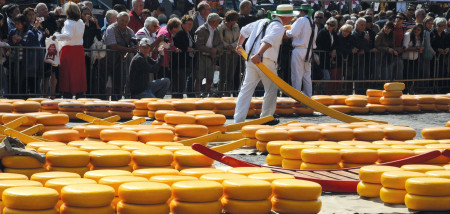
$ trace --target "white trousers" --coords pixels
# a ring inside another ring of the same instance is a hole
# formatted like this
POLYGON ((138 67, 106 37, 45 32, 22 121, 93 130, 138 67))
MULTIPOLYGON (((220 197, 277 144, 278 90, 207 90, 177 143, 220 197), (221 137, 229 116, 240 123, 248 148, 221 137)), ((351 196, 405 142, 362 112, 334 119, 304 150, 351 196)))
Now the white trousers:
MULTIPOLYGON (((273 115, 276 109, 277 92, 278 88, 276 84, 272 81, 253 63, 250 60, 246 62, 246 74, 238 96, 235 110, 234 119, 234 123, 244 122, 248 113, 250 102, 255 90, 260 80, 263 83, 265 92, 262 106, 261 117, 273 115)), ((276 62, 273 61, 267 58, 263 58, 263 64, 274 73, 277 74, 276 66, 276 62)))
MULTIPOLYGON (((299 91, 301 91, 310 98, 312 96, 312 92, 311 69, 311 65, 310 61, 306 62, 305 61, 305 60, 307 49, 303 48, 294 48, 293 53, 292 51, 291 68, 291 78, 294 89, 295 88, 299 91), (303 89, 302 91, 302 87, 303 85, 303 89)), ((312 55, 312 50, 310 53, 310 58, 312 55)))

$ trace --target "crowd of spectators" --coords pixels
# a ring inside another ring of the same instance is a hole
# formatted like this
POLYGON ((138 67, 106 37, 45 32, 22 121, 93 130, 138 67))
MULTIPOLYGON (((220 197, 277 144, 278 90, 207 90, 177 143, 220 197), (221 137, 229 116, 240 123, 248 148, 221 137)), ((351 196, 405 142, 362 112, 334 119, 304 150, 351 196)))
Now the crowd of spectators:
MULTIPOLYGON (((69 92, 58 81, 61 66, 65 63, 83 64, 88 88, 75 92, 99 95, 133 93, 142 95, 143 91, 136 91, 136 77, 130 78, 135 69, 130 69, 132 58, 141 51, 140 41, 145 38, 144 44, 150 48, 150 53, 142 55, 144 59, 160 65, 151 67, 158 70, 147 73, 142 77, 150 82, 160 79, 170 80, 173 97, 180 97, 203 93, 203 96, 227 96, 238 92, 245 65, 235 51, 241 28, 248 24, 261 18, 265 18, 268 11, 259 11, 253 15, 254 8, 250 0, 241 1, 238 12, 233 10, 213 12, 207 1, 178 0, 174 1, 142 0, 132 0, 130 9, 122 4, 117 4, 110 10, 105 11, 102 16, 93 14, 93 4, 89 1, 76 1, 84 28, 82 42, 84 49, 84 61, 67 60, 58 67, 43 62, 45 50, 28 47, 45 47, 45 39, 61 33, 68 17, 62 7, 51 8, 43 3, 37 4, 35 8, 25 8, 22 12, 17 4, 0 5, 2 10, 0 16, 0 61, 3 65, 1 72, 3 94, 49 94, 53 97, 60 92, 69 92), (211 93, 215 71, 220 71, 217 93, 211 93), (160 47, 164 48, 165 54, 157 54, 160 47), (90 51, 90 49, 106 48, 105 51, 90 51), (20 46, 20 48, 11 48, 7 46, 20 46)), ((319 28, 313 60, 313 79, 326 80, 388 80, 442 78, 450 78, 449 63, 450 37, 450 11, 445 14, 435 14, 410 3, 404 13, 390 10, 376 12, 371 8, 349 14, 340 14, 336 11, 319 10, 314 13, 314 22, 319 28)), ((285 63, 292 48, 290 39, 283 39, 278 72, 281 77, 289 77, 289 63, 285 63)), ((316 89, 324 89, 334 93, 345 85, 337 82, 316 85, 316 89)), ((423 81, 414 85, 426 89, 427 83, 423 81)), ((149 92, 149 96, 157 96, 149 92)))

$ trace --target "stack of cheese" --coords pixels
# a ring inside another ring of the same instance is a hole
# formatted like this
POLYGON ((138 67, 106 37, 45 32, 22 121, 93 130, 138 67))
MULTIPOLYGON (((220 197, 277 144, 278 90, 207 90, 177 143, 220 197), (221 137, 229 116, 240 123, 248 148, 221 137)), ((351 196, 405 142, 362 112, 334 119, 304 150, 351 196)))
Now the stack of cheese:
POLYGON ((101 140, 106 142, 111 141, 136 141, 138 140, 138 136, 136 132, 131 130, 121 129, 118 130, 114 128, 112 129, 104 129, 100 131, 100 138, 101 140))
POLYGON ((115 196, 112 203, 112 204, 115 208, 116 206, 120 200, 120 198, 118 196, 118 192, 120 185, 127 183, 134 182, 148 182, 148 180, 147 179, 143 177, 139 177, 133 176, 129 175, 131 176, 110 176, 101 178, 98 182, 98 184, 108 185, 108 186, 112 187, 115 191, 115 196))
POLYGON ((227 117, 231 117, 234 115, 235 105, 236 107, 236 102, 235 100, 227 99, 220 99, 215 101, 215 107, 214 112, 218 114, 222 114, 226 116, 227 117))
POLYGON ((368 102, 367 107, 369 108, 369 112, 376 113, 382 113, 386 112, 386 108, 385 106, 380 104, 380 100, 383 95, 383 91, 381 90, 372 89, 368 89, 366 90, 366 94, 368 97, 368 102))
POLYGON ((212 100, 199 99, 195 101, 195 109, 198 110, 212 110, 210 111, 214 110, 215 106, 215 102, 212 100))
POLYGON ((109 102, 107 101, 95 101, 91 102, 86 102, 84 106, 85 106, 85 110, 84 113, 98 118, 106 118, 110 116, 109 112, 108 111, 110 108, 109 102))
POLYGON ((173 156, 172 152, 166 150, 160 149, 137 149, 139 150, 134 150, 131 155, 134 169, 154 168, 156 167, 161 168, 165 167, 170 168, 173 161, 173 156))
POLYGON ((104 177, 117 176, 131 176, 132 174, 131 172, 123 170, 93 170, 85 173, 83 177, 86 178, 94 180, 98 183, 99 180, 104 177))
POLYGON ((90 152, 90 162, 92 166, 91 170, 108 169, 122 170, 126 170, 131 172, 133 170, 131 166, 129 166, 129 165, 131 161, 131 156, 130 152, 116 149, 117 150, 95 150, 90 152))
POLYGON ((200 179, 201 176, 209 174, 223 174, 224 172, 224 170, 212 168, 192 168, 188 169, 184 169, 179 172, 179 175, 186 176, 192 176, 196 177, 200 179))
POLYGON ((147 106, 150 101, 151 100, 138 100, 133 102, 136 108, 133 111, 133 115, 136 116, 143 117, 147 117, 147 116, 153 119, 154 115, 151 115, 152 117, 147 113, 149 113, 148 108, 147 106))
POLYGON ((362 95, 352 95, 345 99, 346 106, 347 105, 349 106, 352 113, 359 114, 366 114, 369 112, 369 108, 366 105, 368 104, 368 100, 366 96, 362 95))
POLYGON ((137 176, 147 178, 145 179, 149 179, 154 176, 163 175, 178 175, 179 173, 179 171, 175 169, 163 168, 148 168, 146 169, 137 169, 132 172, 133 176, 137 176))
POLYGON ((9 173, 15 173, 25 175, 30 178, 34 173, 44 172, 47 171, 44 167, 44 163, 40 162, 40 161, 33 157, 27 156, 4 156, 1 161, 3 166, 5 167, 4 172, 9 173))
POLYGON ((397 113, 398 112, 403 112, 403 102, 401 96, 403 95, 402 91, 406 88, 405 87, 404 83, 394 82, 390 83, 388 83, 384 84, 384 89, 386 89, 382 92, 383 96, 379 99, 380 103, 386 107, 386 111, 391 112, 397 113))
POLYGON ((184 124, 195 124, 195 117, 192 115, 190 115, 180 111, 179 111, 175 113, 173 113, 169 112, 164 115, 164 119, 165 125, 168 125, 174 127, 177 125, 184 124))
POLYGON ((315 95, 310 98, 313 99, 315 101, 327 106, 334 105, 335 103, 335 99, 332 97, 328 95, 315 95))
POLYGON ((255 132, 255 136, 258 141, 257 142, 256 146, 259 151, 263 152, 267 152, 267 143, 270 141, 285 141, 289 139, 289 134, 287 130, 281 129, 269 128, 271 129, 260 129, 255 132))
POLYGON ((55 114, 57 114, 59 109, 58 108, 58 104, 63 101, 59 100, 55 99, 56 100, 45 100, 41 102, 41 112, 47 112, 55 114))
POLYGON ((435 103, 436 100, 434 95, 415 95, 418 101, 418 107, 419 107, 421 111, 434 111, 436 110, 435 103))
POLYGON ((450 139, 450 127, 427 127, 422 130, 421 133, 424 138, 427 139, 439 140, 450 139))
POLYGON ((88 165, 90 161, 90 157, 88 152, 75 150, 53 150, 46 153, 48 168, 49 171, 60 171, 77 173, 81 176, 83 176, 85 172, 89 171, 88 165))
MULTIPOLYGON (((30 181, 27 176, 21 174, 11 173, 0 173, 0 195, 2 195, 3 191, 9 188, 16 187, 42 187, 42 183, 35 181, 30 181)), ((3 212, 4 206, 3 202, 1 199, 0 202, 0 210, 2 210, 3 212)))
POLYGON ((253 147, 256 146, 258 140, 257 140, 255 135, 257 130, 262 129, 269 129, 273 128, 273 127, 266 125, 245 125, 247 126, 243 126, 241 130, 242 136, 249 139, 247 142, 247 146, 253 147))
POLYGON ((34 213, 46 213, 56 214, 58 213, 54 208, 58 201, 58 192, 54 189, 43 187, 37 187, 23 186, 21 187, 15 187, 9 188, 3 191, 2 198, 4 207, 3 213, 25 213, 29 212, 34 213))
POLYGON ((302 164, 302 159, 301 154, 303 149, 306 149, 317 148, 316 146, 312 145, 304 145, 300 144, 298 145, 282 145, 280 148, 280 154, 283 159, 282 160, 282 166, 283 168, 292 169, 300 169, 302 164))
POLYGON ((145 213, 166 214, 170 212, 167 202, 171 196, 171 189, 169 185, 161 183, 151 182, 131 182, 120 185, 118 191, 118 195, 120 200, 116 206, 117 214, 141 213, 145 213))
POLYGON ((296 102, 294 106, 294 112, 298 115, 312 115, 314 112, 314 110, 308 107, 305 107, 302 103, 298 102, 296 102))
POLYGON ((194 150, 190 149, 183 149, 174 152, 174 163, 175 169, 180 170, 182 170, 188 168, 201 168, 212 167, 214 160, 194 150))
MULTIPOLYGON (((158 119, 156 113, 157 111, 162 110, 169 111, 173 110, 173 106, 172 103, 162 100, 158 100, 156 101, 152 101, 148 102, 147 106, 148 110, 148 116, 151 118, 155 117, 154 118, 160 121, 163 121, 164 115, 163 117, 158 119)), ((154 122, 151 124, 156 125, 160 125, 163 123, 158 124, 154 122)))
POLYGON ((222 205, 220 201, 223 192, 221 184, 217 182, 213 181, 180 181, 172 184, 172 193, 173 199, 170 203, 170 209, 171 213, 175 214, 188 213, 215 213, 219 214, 222 210, 222 205))
POLYGON ((436 110, 441 111, 449 111, 450 109, 450 97, 443 96, 437 95, 435 97, 435 106, 436 110))
POLYGON ((392 171, 384 172, 381 177, 381 183, 383 187, 380 190, 380 197, 382 201, 386 203, 399 204, 403 204, 404 202, 405 196, 407 193, 405 189, 405 184, 406 180, 410 178, 421 177, 427 177, 427 175, 423 173, 411 171, 403 171, 392 171))
POLYGON ((78 120, 78 117, 77 119, 76 114, 80 113, 84 113, 84 108, 85 110, 84 104, 83 102, 75 101, 64 101, 58 103, 58 113, 60 114, 64 114, 68 115, 71 120, 78 120))
POLYGON ((71 128, 66 125, 69 121, 69 117, 67 115, 63 114, 41 114, 43 115, 38 115, 36 116, 37 120, 36 124, 42 124, 45 126, 43 130, 38 133, 41 134, 41 135, 47 131, 65 129, 69 129, 71 128))
POLYGON ((381 188, 383 187, 381 183, 381 177, 384 172, 395 171, 403 171, 401 168, 389 166, 365 166, 360 168, 359 173, 359 177, 361 181, 358 183, 357 188, 357 192, 360 196, 367 197, 379 197, 381 188))
POLYGON ((101 141, 100 137, 100 133, 102 130, 111 129, 119 129, 119 128, 114 126, 98 125, 87 125, 85 126, 84 127, 84 135, 87 137, 83 140, 90 141, 101 141))
POLYGON ((175 111, 181 111, 183 112, 192 111, 196 109, 196 105, 194 100, 188 99, 178 99, 173 101, 172 100, 172 104, 175 111))
POLYGON ((345 102, 346 99, 350 97, 349 96, 343 95, 334 95, 330 96, 334 99, 334 103, 333 105, 329 105, 328 107, 337 111, 339 111, 346 114, 351 113, 351 108, 345 102))
POLYGON ((341 158, 342 162, 341 163, 342 168, 361 167, 366 165, 370 165, 375 164, 375 163, 378 159, 378 153, 376 150, 368 149, 364 149, 353 148, 349 149, 342 149, 340 150, 341 154, 341 158))
POLYGON ((3 114, 10 113, 13 111, 13 105, 11 103, 1 102, 0 103, 0 123, 3 124, 4 124, 1 119, 3 114))
POLYGON ((316 148, 313 148, 309 149, 303 149, 301 152, 301 158, 303 162, 301 164, 301 169, 309 170, 310 169, 340 169, 341 155, 339 150, 330 149, 316 148))
POLYGON ((226 121, 226 117, 224 115, 220 114, 197 114, 199 115, 195 115, 195 120, 196 124, 203 125, 207 127, 208 129, 208 133, 212 133, 218 131, 222 132, 220 133, 225 133, 226 131, 226 126, 224 125, 226 121))
POLYGON ((280 150, 283 145, 301 145, 302 143, 303 142, 295 141, 269 141, 267 145, 267 150, 269 154, 267 155, 266 160, 267 164, 270 166, 282 166, 282 162, 283 158, 280 154, 280 150))
POLYGON ((133 103, 127 102, 110 102, 110 111, 109 109, 110 116, 112 116, 116 115, 120 116, 121 120, 127 120, 132 119, 133 115, 133 110, 135 109, 135 105, 133 103))
POLYGON ((41 107, 41 106, 39 102, 31 101, 16 101, 18 102, 13 102, 13 112, 18 113, 24 113, 39 112, 41 107))
POLYGON ((272 208, 275 212, 282 213, 319 213, 321 209, 322 202, 319 198, 322 192, 322 188, 320 184, 314 182, 301 180, 291 179, 279 179, 272 182, 273 193, 272 202, 272 208), (297 194, 301 192, 304 194, 297 194))
POLYGON ((114 189, 110 186, 98 184, 72 184, 66 186, 62 188, 61 193, 61 199, 63 202, 60 209, 60 213, 114 213, 114 209, 111 205, 114 198, 114 189))
POLYGON ((290 98, 278 98, 277 101, 276 109, 275 114, 282 116, 293 116, 295 112, 294 108, 296 101, 290 98))
POLYGON ((63 203, 61 199, 61 189, 65 186, 73 184, 97 184, 97 182, 91 179, 81 178, 54 178, 45 182, 45 187, 51 188, 57 191, 59 195, 59 200, 55 207, 59 214, 60 208, 63 203))
POLYGON ((413 128, 405 126, 387 126, 383 128, 383 130, 385 135, 385 139, 389 140, 393 140, 402 141, 411 140, 416 136, 416 132, 413 128))
POLYGON ((314 126, 317 124, 311 123, 293 123, 286 125, 289 127, 295 127, 295 129, 292 128, 288 130, 290 140, 297 141, 316 141, 320 139, 321 137, 321 131, 316 129, 307 129, 308 126, 314 126))
MULTIPOLYGON (((204 126, 205 125, 191 124, 181 124, 175 126, 175 131, 176 137, 175 135, 174 141, 180 141, 184 140, 199 137, 208 134, 208 127, 204 126)), ((195 118, 192 116, 194 120, 195 122, 195 118)))
POLYGON ((79 139, 79 132, 75 130, 71 129, 62 129, 58 130, 54 130, 46 131, 46 132, 42 134, 42 138, 54 141, 67 143, 71 141, 75 141, 79 139))
POLYGON ((36 173, 31 176, 30 180, 32 180, 37 181, 42 183, 42 185, 46 185, 44 184, 49 180, 59 178, 81 178, 81 176, 79 174, 70 172, 43 172, 39 173, 36 173))
POLYGON ((223 211, 227 213, 259 213, 257 214, 269 213, 272 208, 272 205, 269 198, 272 193, 272 187, 270 182, 262 180, 254 179, 231 179, 222 181, 224 197, 222 199, 223 211))
POLYGON ((404 111, 409 112, 418 112, 421 110, 419 106, 418 107, 419 101, 415 95, 402 95, 402 102, 404 111))
POLYGON ((410 209, 422 211, 446 211, 450 210, 450 179, 443 178, 429 177, 422 177, 418 178, 411 178, 406 180, 405 187, 407 193, 405 197, 405 205, 410 209))
POLYGON ((153 114, 155 119, 152 123, 152 125, 162 125, 166 123, 164 118, 167 113, 176 114, 184 114, 184 112, 169 110, 158 110, 153 114))

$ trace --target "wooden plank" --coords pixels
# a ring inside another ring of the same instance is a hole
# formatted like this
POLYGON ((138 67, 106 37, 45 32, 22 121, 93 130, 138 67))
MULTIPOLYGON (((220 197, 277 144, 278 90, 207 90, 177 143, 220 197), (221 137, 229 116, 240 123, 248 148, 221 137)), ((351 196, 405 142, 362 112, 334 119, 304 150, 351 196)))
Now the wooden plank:
POLYGON ((326 176, 333 178, 335 179, 333 180, 350 180, 350 178, 346 177, 333 173, 329 171, 313 171, 316 173, 326 176))
POLYGON ((350 179, 355 180, 359 180, 359 176, 360 175, 356 174, 343 170, 335 170, 337 171, 332 171, 330 172, 336 174, 347 177, 350 179))
POLYGON ((318 174, 314 172, 308 171, 297 171, 297 174, 303 175, 318 179, 332 180, 336 180, 335 179, 330 177, 318 174))

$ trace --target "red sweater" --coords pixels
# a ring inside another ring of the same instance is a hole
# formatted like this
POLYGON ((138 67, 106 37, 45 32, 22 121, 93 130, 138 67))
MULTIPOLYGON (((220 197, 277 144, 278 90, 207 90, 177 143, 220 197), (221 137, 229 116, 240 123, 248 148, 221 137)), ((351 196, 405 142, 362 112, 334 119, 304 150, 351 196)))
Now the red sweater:
POLYGON ((128 28, 129 26, 133 31, 135 33, 139 30, 144 26, 144 21, 140 19, 142 18, 136 14, 132 9, 129 14, 130 18, 130 20, 128 24, 128 28))

